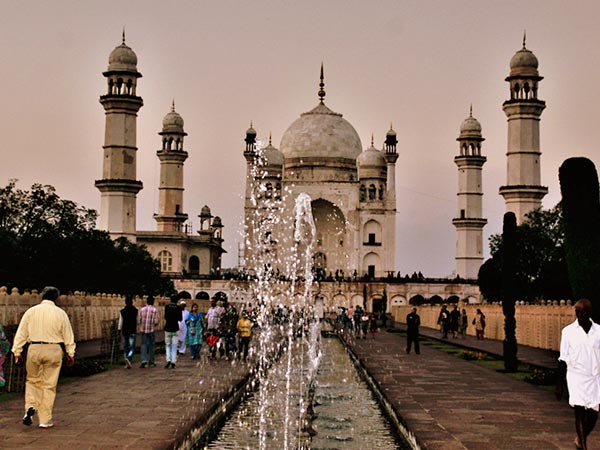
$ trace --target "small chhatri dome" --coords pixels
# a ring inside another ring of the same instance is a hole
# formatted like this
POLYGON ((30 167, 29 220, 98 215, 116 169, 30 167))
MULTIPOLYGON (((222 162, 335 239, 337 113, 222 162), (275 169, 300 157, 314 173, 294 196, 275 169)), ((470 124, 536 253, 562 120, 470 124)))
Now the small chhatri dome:
POLYGON ((183 133, 184 121, 180 114, 175 111, 174 101, 173 100, 172 108, 170 112, 164 117, 163 122, 163 132, 170 132, 183 133))
POLYGON ((212 222, 211 226, 214 228, 221 228, 223 227, 222 220, 219 216, 215 216, 212 222))
POLYGON ((273 146, 272 145, 272 138, 270 133, 269 138, 269 143, 261 152, 263 163, 266 166, 270 166, 283 167, 284 157, 283 153, 273 146))
POLYGON ((538 76, 538 58, 529 50, 525 46, 526 37, 524 34, 522 49, 518 50, 512 58, 510 62, 510 76, 538 76))
POLYGON ((472 116, 472 106, 471 106, 469 118, 468 116, 462 123, 460 127, 460 131, 461 137, 464 135, 473 135, 473 134, 481 136, 482 129, 481 125, 477 119, 472 116))
POLYGON ((257 134, 256 130, 253 127, 253 125, 251 121, 250 127, 247 129, 246 134, 248 135, 252 135, 256 136, 257 134))
POLYGON ((108 71, 137 71, 137 56, 131 48, 125 44, 125 33, 123 30, 123 39, 122 44, 118 46, 110 53, 108 71))
POLYGON ((374 147, 373 142, 373 136, 371 139, 371 146, 360 154, 357 159, 357 163, 359 167, 375 166, 382 167, 386 167, 386 161, 383 153, 374 147))
POLYGON ((210 208, 206 205, 202 207, 200 215, 201 218, 211 218, 212 216, 210 208))
POLYGON ((397 134, 393 128, 392 124, 390 124, 390 130, 388 131, 386 135, 389 136, 396 136, 397 134))

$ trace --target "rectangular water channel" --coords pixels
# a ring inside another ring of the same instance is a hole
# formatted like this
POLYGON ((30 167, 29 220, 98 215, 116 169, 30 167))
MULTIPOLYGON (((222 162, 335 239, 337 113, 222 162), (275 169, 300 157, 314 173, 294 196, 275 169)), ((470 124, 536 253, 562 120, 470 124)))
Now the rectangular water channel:
MULTIPOLYGON (((286 372, 289 376, 286 354, 271 368, 268 377, 268 394, 263 416, 266 433, 264 448, 273 450, 308 448, 316 450, 335 449, 353 450, 374 449, 382 450, 411 449, 410 445, 393 431, 368 386, 360 377, 342 343, 336 338, 321 339, 322 356, 317 375, 314 408, 316 416, 311 425, 316 434, 307 440, 299 434, 301 390, 306 391, 305 383, 301 382, 305 373, 299 371, 303 364, 299 362, 306 357, 301 344, 293 345, 292 386, 286 403, 286 372), (286 404, 288 405, 289 417, 287 422, 285 416, 286 404), (287 426, 288 432, 283 434, 287 426)), ((202 448, 224 450, 259 449, 260 405, 258 392, 250 394, 230 416, 214 440, 202 448)))

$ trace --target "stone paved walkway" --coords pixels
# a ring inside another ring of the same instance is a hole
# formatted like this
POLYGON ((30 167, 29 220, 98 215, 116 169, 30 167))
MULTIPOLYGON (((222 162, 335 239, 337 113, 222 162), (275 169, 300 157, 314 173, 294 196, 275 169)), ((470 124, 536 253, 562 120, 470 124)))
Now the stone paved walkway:
MULTIPOLYGON (((417 439, 423 449, 434 450, 469 449, 473 450, 574 449, 574 415, 566 400, 557 401, 553 393, 541 388, 479 366, 475 364, 422 345, 420 355, 405 353, 406 344, 405 335, 397 333, 380 333, 373 339, 360 340, 349 339, 350 344, 357 356, 417 439)), ((600 449, 600 429, 593 432, 589 442, 590 449, 600 449)), ((491 341, 482 345, 502 345, 491 341)), ((528 354, 524 348, 522 355, 528 354)))
MULTIPOLYGON (((405 355, 405 335, 397 333, 379 333, 375 339, 350 341, 355 352, 404 421, 414 433, 422 448, 428 450, 573 449, 574 429, 573 412, 565 400, 557 401, 551 392, 424 346, 420 355, 405 355)), ((164 369, 162 364, 152 369, 117 369, 60 386, 55 407, 55 427, 47 430, 22 426, 23 403, 21 398, 0 403, 0 449, 167 449, 182 438, 194 424, 205 419, 207 412, 221 401, 248 373, 248 366, 222 361, 197 363, 188 357, 179 362, 174 370, 164 369)), ((600 428, 591 435, 590 448, 600 450, 600 428)), ((497 346, 502 344, 494 341, 482 341, 480 345, 497 346)), ((528 354, 526 349, 519 349, 522 357, 528 354)), ((547 361, 555 360, 555 356, 550 353, 547 361)), ((475 345, 466 338, 465 345, 475 345)))
POLYGON ((22 399, 0 402, 0 448, 4 450, 11 449, 69 449, 73 450, 96 449, 166 449, 184 438, 197 420, 205 416, 214 405, 218 405, 221 399, 248 374, 248 367, 242 363, 224 361, 204 361, 198 364, 187 356, 177 362, 176 369, 164 369, 164 354, 155 368, 139 369, 139 362, 131 369, 116 369, 59 386, 54 411, 54 429, 38 429, 36 416, 32 427, 22 426, 23 404, 22 399))

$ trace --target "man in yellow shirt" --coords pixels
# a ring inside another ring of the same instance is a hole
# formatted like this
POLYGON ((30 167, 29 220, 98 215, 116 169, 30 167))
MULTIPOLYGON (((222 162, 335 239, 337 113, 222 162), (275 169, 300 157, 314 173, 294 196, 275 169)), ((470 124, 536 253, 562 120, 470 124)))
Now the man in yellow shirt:
POLYGON ((54 287, 45 287, 42 292, 42 302, 26 311, 21 320, 15 336, 12 350, 16 366, 22 364, 22 350, 25 343, 30 343, 27 355, 26 370, 27 374, 25 394, 25 408, 26 412, 23 418, 23 425, 32 425, 32 417, 37 411, 39 414, 39 428, 49 428, 53 426, 52 417, 52 411, 56 394, 56 387, 62 363, 63 353, 61 346, 63 343, 67 354, 67 365, 71 367, 74 363, 75 345, 73 332, 67 313, 53 303, 58 299, 60 294, 58 289, 54 287))
POLYGON ((248 351, 249 343, 251 339, 252 333, 253 322, 249 320, 247 312, 244 311, 242 314, 242 318, 238 319, 237 326, 239 340, 238 359, 240 359, 243 351, 243 358, 246 362, 248 351))

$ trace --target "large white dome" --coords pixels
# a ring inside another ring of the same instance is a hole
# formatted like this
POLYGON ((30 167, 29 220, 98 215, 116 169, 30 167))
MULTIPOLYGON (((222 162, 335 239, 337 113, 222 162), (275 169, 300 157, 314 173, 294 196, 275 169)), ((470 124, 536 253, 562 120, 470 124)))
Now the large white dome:
POLYGON ((304 113, 290 125, 283 135, 280 148, 286 159, 291 158, 312 158, 350 159, 355 160, 362 151, 362 145, 358 134, 352 125, 339 114, 334 112, 322 103, 310 111, 304 113))

